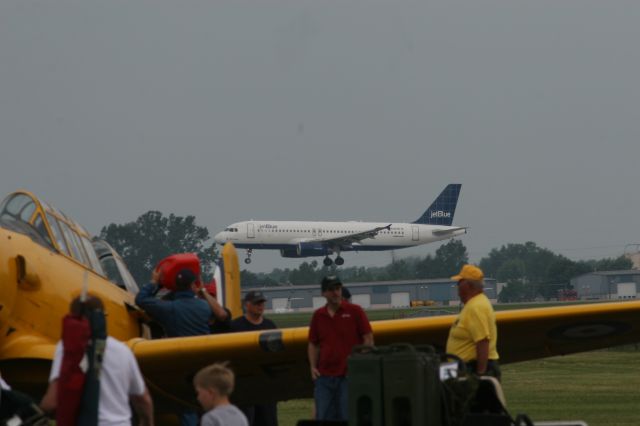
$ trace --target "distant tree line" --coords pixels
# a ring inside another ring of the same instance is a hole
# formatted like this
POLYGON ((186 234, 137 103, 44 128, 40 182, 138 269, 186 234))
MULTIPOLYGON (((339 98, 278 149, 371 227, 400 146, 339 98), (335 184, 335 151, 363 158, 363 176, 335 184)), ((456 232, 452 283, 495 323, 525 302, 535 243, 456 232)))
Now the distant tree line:
MULTIPOLYGON (((478 263, 486 275, 506 284, 500 295, 500 302, 526 301, 541 298, 547 300, 557 298, 558 290, 570 288, 570 279, 581 274, 597 271, 630 269, 633 263, 624 256, 597 260, 575 261, 538 246, 532 241, 521 244, 508 244, 493 250, 478 263)), ((112 245, 123 258, 138 283, 146 282, 158 261, 173 253, 196 252, 201 260, 205 279, 209 280, 217 253, 214 242, 207 245, 210 235, 206 227, 198 226, 194 216, 179 217, 172 214, 166 217, 157 211, 149 211, 134 221, 120 225, 111 224, 102 228, 100 236, 112 245)), ((451 240, 439 247, 433 256, 401 258, 381 267, 326 267, 316 260, 302 262, 298 268, 274 269, 268 273, 254 273, 245 269, 241 271, 241 283, 244 288, 289 285, 317 284, 325 274, 338 273, 344 282, 386 281, 448 277, 457 272, 463 264, 468 263, 468 251, 461 240, 451 240)))
POLYGON ((468 263, 468 256, 466 248, 460 240, 452 240, 437 249, 434 257, 430 254, 423 258, 412 257, 399 259, 381 267, 337 267, 333 265, 327 267, 317 260, 304 262, 296 269, 283 269, 277 268, 269 273, 253 273, 246 270, 242 271, 241 280, 243 287, 288 285, 317 284, 327 273, 338 273, 344 282, 390 281, 408 279, 435 278, 451 275, 459 270, 463 264, 468 263))
POLYGON ((481 259, 479 266, 483 269, 485 275, 496 278, 498 282, 506 283, 505 287, 500 294, 500 301, 505 302, 527 301, 542 298, 546 300, 556 298, 559 290, 570 289, 570 279, 581 274, 598 271, 631 269, 633 265, 630 259, 623 256, 616 258, 608 258, 597 260, 573 261, 563 256, 544 248, 539 247, 533 242, 527 242, 523 244, 509 244, 498 249, 493 249, 487 257, 481 259))

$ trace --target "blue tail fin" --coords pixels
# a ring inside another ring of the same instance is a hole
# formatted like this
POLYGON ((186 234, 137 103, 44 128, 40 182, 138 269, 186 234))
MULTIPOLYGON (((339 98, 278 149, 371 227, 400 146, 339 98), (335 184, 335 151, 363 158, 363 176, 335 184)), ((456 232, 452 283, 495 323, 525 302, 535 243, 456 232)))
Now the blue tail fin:
POLYGON ((459 195, 461 188, 461 184, 449 184, 441 193, 437 198, 418 220, 412 223, 421 224, 427 224, 451 226, 453 219, 459 195))

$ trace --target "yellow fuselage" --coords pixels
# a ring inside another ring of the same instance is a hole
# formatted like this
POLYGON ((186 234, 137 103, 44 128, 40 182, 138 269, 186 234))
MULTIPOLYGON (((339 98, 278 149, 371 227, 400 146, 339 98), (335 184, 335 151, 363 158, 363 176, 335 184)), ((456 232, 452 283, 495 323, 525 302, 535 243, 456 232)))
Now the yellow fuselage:
POLYGON ((39 244, 26 235, 0 228, 0 370, 3 377, 17 389, 28 391, 42 391, 47 382, 46 374, 54 353, 55 345, 61 336, 62 318, 68 313, 70 302, 81 293, 86 273, 89 293, 101 298, 105 304, 108 334, 123 341, 142 336, 143 328, 134 311, 134 296, 78 262, 39 244))

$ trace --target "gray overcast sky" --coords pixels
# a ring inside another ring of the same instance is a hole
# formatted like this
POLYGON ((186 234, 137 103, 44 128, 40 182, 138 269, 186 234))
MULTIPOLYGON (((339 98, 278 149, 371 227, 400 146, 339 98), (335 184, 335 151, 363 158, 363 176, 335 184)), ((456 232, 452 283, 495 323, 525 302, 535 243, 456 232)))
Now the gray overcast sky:
MULTIPOLYGON (((626 244, 638 242, 640 130, 640 1, 581 0, 520 2, 506 1, 273 1, 45 1, 3 0, 0 7, 0 193, 27 188, 68 213, 96 234, 104 224, 129 222, 150 209, 181 215, 193 214, 213 234, 231 222, 252 219, 414 221, 447 183, 458 182, 463 185, 455 223, 470 226, 470 233, 462 238, 474 262, 503 243, 531 241, 574 259, 622 255, 626 244)), ((276 267, 293 267, 300 263, 259 251, 250 270, 263 271, 276 267)), ((390 254, 346 254, 347 266, 387 264, 390 254)), ((395 252, 398 257, 432 253, 439 245, 395 252)))

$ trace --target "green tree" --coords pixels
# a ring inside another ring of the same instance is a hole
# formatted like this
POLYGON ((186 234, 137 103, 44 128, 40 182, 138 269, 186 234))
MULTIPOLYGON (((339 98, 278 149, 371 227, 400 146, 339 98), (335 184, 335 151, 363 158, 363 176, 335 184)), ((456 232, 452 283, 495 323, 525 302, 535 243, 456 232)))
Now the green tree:
POLYGON ((528 299, 529 297, 526 286, 522 282, 513 281, 507 283, 502 290, 498 296, 499 301, 502 303, 506 303, 521 302, 528 299))
POLYGON ((324 268, 318 268, 318 260, 314 260, 310 262, 302 262, 298 268, 292 271, 289 275, 289 281, 291 284, 298 285, 310 284, 319 283, 324 272, 324 268))
POLYGON ((196 253, 200 258, 204 279, 209 280, 213 268, 214 260, 217 256, 214 243, 206 245, 209 235, 208 229, 197 225, 194 216, 181 217, 171 214, 167 217, 157 211, 150 211, 138 217, 135 221, 119 225, 113 223, 102 228, 100 237, 108 242, 123 258, 133 276, 140 285, 148 281, 152 271, 160 260, 169 255, 179 253, 196 253))
POLYGON ((406 279, 415 278, 415 273, 412 273, 412 269, 410 266, 411 263, 405 259, 400 259, 394 261, 387 265, 386 270, 386 276, 382 279, 387 280, 399 280, 406 279))
POLYGON ((257 274, 251 272, 245 269, 240 271, 240 280, 242 288, 248 288, 259 287, 261 286, 260 281, 257 274))
POLYGON ((594 271, 604 271, 623 270, 632 269, 633 263, 630 259, 624 256, 621 256, 617 258, 606 258, 596 261, 594 265, 594 271))
POLYGON ((523 283, 526 279, 526 269, 525 262, 521 259, 515 258, 506 261, 500 266, 495 274, 496 279, 501 282, 518 282, 523 283))
POLYGON ((262 273, 253 273, 245 269, 240 271, 240 280, 242 288, 269 287, 277 286, 281 284, 270 276, 270 275, 262 273))
POLYGON ((549 283, 548 272, 548 265, 558 258, 558 255, 546 249, 538 247, 534 242, 527 242, 523 244, 509 244, 498 249, 494 249, 490 252, 489 256, 481 260, 480 265, 486 276, 495 277, 500 281, 513 282, 519 282, 525 286, 525 292, 528 298, 532 299, 542 295, 541 289, 545 283, 549 283))
POLYGON ((469 262, 467 250, 461 240, 452 239, 447 243, 440 246, 436 251, 435 260, 439 267, 439 276, 443 277, 452 275, 456 273, 461 269, 463 265, 469 262))
POLYGON ((548 265, 547 276, 547 281, 540 289, 541 293, 547 300, 557 298, 560 290, 570 289, 570 280, 574 277, 591 270, 585 270, 581 263, 572 261, 564 256, 557 256, 557 258, 548 265))
POLYGON ((435 257, 429 255, 417 262, 416 269, 416 276, 423 278, 438 278, 447 277, 453 275, 459 271, 463 265, 469 262, 467 250, 461 240, 452 239, 438 248, 435 253, 435 257))
POLYGON ((418 262, 416 269, 416 276, 419 278, 435 278, 438 276, 440 267, 439 269, 436 259, 432 255, 428 254, 428 255, 418 262))
POLYGON ((358 267, 353 267, 343 271, 342 270, 341 275, 345 281, 356 282, 361 282, 370 281, 374 278, 371 269, 372 268, 358 267))

